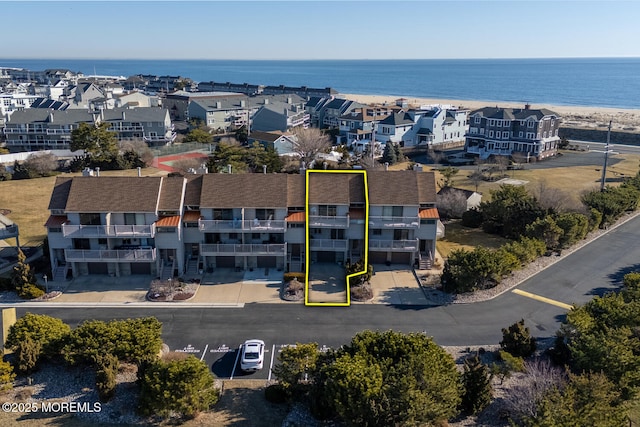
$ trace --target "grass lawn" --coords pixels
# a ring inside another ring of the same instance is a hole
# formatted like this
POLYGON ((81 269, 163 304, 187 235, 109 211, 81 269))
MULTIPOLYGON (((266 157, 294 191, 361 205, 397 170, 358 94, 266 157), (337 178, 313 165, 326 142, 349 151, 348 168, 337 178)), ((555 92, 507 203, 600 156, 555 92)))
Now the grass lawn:
MULTIPOLYGON (((44 225, 49 215, 48 206, 56 177, 46 177, 33 179, 4 181, 0 183, 0 209, 7 209, 12 212, 6 216, 18 225, 20 233, 20 244, 26 246, 38 246, 46 236, 44 225)), ((100 171, 102 176, 137 176, 137 169, 121 171, 100 171)), ((160 175, 167 173, 155 168, 146 168, 142 170, 143 176, 160 175)), ((78 176, 82 173, 59 174, 59 176, 78 176)), ((14 245, 14 239, 10 239, 7 243, 14 245)))
POLYGON ((496 249, 510 240, 501 237, 483 232, 481 228, 468 228, 461 225, 459 221, 453 221, 445 224, 445 237, 436 241, 436 247, 441 256, 447 257, 451 251, 458 249, 472 250, 477 246, 483 246, 492 249, 496 249))

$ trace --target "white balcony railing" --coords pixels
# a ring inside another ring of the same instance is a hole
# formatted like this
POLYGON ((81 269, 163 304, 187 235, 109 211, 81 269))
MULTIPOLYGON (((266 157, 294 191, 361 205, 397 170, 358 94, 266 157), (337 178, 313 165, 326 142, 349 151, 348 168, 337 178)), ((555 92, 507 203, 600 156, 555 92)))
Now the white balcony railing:
POLYGON ((200 244, 200 255, 206 256, 225 255, 265 255, 286 256, 286 244, 200 244))
POLYGON ((392 217, 370 216, 369 221, 370 226, 374 228, 419 228, 419 217, 392 217))
POLYGON ((320 250, 325 249, 329 250, 333 249, 338 250, 346 250, 348 241, 341 239, 309 239, 310 249, 315 250, 320 250))
POLYGON ((96 250, 87 250, 65 249, 65 260, 68 262, 129 262, 151 262, 156 260, 156 248, 141 249, 122 249, 118 250, 114 249, 96 250))
POLYGON ((324 227, 333 228, 348 228, 349 224, 349 218, 346 216, 329 216, 309 215, 309 227, 316 227, 320 228, 324 227))
POLYGON ((156 227, 153 225, 81 225, 63 224, 62 229, 64 237, 79 238, 128 238, 132 237, 147 238, 151 238, 155 236, 156 227))
POLYGON ((369 239, 369 250, 379 250, 402 251, 417 251, 419 246, 417 240, 381 240, 369 239))
POLYGON ((199 219, 199 229, 202 231, 220 231, 224 230, 243 231, 262 231, 273 232, 284 231, 286 225, 284 220, 260 220, 256 219, 250 220, 244 220, 239 219, 231 220, 205 220, 199 219))

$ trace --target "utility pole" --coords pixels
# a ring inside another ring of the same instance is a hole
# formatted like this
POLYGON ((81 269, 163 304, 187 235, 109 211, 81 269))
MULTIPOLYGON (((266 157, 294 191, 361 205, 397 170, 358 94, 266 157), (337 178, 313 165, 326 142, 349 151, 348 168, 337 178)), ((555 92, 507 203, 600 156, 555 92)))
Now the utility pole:
POLYGON ((608 156, 611 151, 610 146, 610 138, 612 122, 611 119, 608 127, 607 140, 604 152, 605 153, 603 169, 602 168, 602 173, 600 191, 604 191, 606 178, 606 172, 608 160, 608 156))

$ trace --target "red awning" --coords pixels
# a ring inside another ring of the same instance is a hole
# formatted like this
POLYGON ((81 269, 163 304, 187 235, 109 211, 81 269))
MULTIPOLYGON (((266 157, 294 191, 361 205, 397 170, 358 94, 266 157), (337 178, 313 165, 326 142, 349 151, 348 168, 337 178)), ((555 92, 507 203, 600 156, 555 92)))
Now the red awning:
POLYGON ((60 227, 67 221, 67 216, 61 215, 63 216, 57 215, 50 215, 48 219, 45 224, 45 227, 53 228, 60 227))
POLYGON ((178 227, 180 222, 180 216, 170 216, 166 217, 163 217, 159 219, 156 223, 157 228, 158 227, 178 227))
POLYGON ((437 208, 429 208, 425 209, 421 209, 419 212, 419 218, 424 219, 439 219, 439 214, 437 208))
POLYGON ((295 212, 290 214, 286 217, 286 221, 291 222, 305 222, 305 212, 295 212))

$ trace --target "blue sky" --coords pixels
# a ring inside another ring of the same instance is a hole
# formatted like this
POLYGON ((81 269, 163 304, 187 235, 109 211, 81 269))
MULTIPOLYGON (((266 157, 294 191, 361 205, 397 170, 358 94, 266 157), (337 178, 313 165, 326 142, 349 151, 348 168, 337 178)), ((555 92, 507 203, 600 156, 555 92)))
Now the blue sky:
POLYGON ((463 1, 450 0, 428 1, 236 1, 232 2, 214 1, 177 2, 173 1, 111 2, 83 1, 12 2, 0 0, 3 34, 16 36, 5 38, 0 56, 6 58, 185 59, 407 59, 573 57, 640 57, 640 2, 611 0, 589 1, 547 1, 543 0, 463 1))

